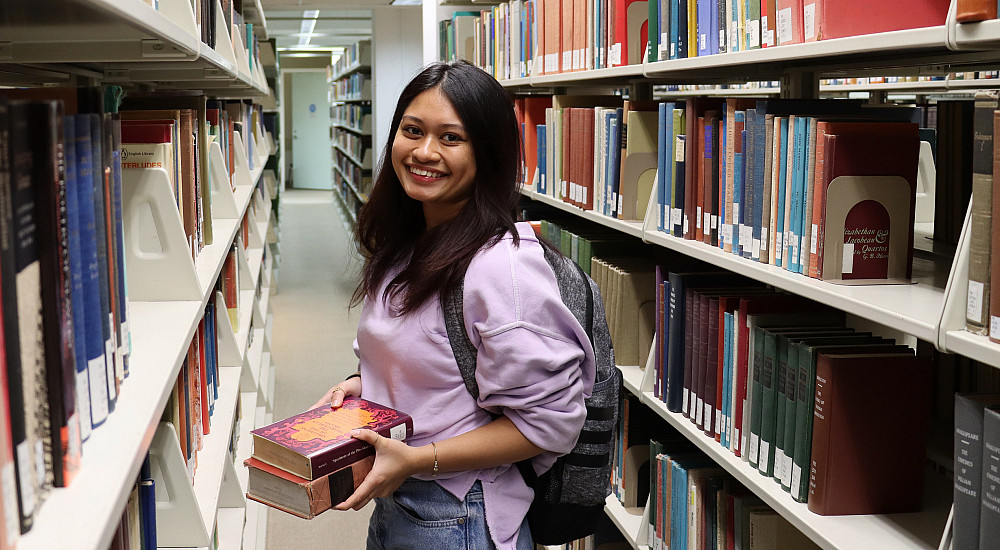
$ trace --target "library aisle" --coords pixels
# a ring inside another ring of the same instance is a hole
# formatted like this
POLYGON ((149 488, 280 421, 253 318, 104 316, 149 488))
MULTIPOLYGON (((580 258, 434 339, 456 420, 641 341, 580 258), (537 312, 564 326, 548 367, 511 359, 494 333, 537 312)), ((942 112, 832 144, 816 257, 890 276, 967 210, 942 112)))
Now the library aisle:
MULTIPOLYGON (((274 319, 271 357, 277 366, 274 393, 274 419, 285 418, 310 406, 331 386, 356 370, 357 361, 351 346, 356 333, 358 312, 348 312, 348 306, 354 287, 355 276, 360 265, 331 192, 289 189, 282 192, 280 204, 281 234, 281 257, 278 282, 279 292, 272 297, 274 319)), ((364 548, 368 521, 373 504, 369 504, 363 511, 328 511, 311 520, 304 520, 276 510, 268 510, 267 549, 328 550, 333 547, 348 550, 364 548)))

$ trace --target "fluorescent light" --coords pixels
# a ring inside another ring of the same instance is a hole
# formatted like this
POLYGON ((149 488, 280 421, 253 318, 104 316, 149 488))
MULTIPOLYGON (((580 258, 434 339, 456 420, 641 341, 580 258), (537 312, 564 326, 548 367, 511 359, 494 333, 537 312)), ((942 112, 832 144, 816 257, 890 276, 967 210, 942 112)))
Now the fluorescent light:
POLYGON ((303 13, 303 19, 300 25, 300 30, 298 34, 294 34, 291 36, 299 36, 298 46, 308 46, 313 36, 315 36, 314 30, 316 25, 319 14, 319 10, 308 10, 303 13))
POLYGON ((422 0, 393 0, 389 5, 400 6, 417 6, 422 5, 422 0))
POLYGON ((288 36, 297 37, 318 37, 327 36, 327 33, 318 33, 314 32, 306 33, 298 32, 300 33, 293 33, 288 36))

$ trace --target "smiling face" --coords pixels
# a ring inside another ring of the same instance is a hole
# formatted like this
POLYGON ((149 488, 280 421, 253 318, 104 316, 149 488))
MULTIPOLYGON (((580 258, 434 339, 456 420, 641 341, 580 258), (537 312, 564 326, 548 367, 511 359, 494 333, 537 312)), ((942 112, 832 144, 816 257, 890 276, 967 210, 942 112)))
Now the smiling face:
POLYGON ((403 113, 392 147, 392 166, 406 193, 409 197, 422 203, 425 222, 428 229, 454 218, 471 196, 473 183, 476 173, 476 164, 470 137, 453 105, 439 87, 434 87, 416 96, 403 113))

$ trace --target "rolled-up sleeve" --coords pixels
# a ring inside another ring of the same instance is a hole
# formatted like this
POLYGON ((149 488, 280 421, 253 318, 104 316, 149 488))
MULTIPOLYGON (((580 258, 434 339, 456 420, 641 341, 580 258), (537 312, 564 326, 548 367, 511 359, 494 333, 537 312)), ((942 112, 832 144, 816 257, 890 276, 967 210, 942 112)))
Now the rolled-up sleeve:
POLYGON ((595 363, 592 347, 583 328, 561 300, 555 278, 537 242, 523 237, 519 247, 506 239, 478 256, 471 264, 465 278, 464 305, 466 328, 478 351, 476 376, 480 391, 479 403, 481 407, 506 415, 529 441, 550 453, 551 457, 536 461, 536 467, 547 468, 557 455, 568 453, 573 448, 586 416, 585 398, 589 395, 595 377, 595 363))

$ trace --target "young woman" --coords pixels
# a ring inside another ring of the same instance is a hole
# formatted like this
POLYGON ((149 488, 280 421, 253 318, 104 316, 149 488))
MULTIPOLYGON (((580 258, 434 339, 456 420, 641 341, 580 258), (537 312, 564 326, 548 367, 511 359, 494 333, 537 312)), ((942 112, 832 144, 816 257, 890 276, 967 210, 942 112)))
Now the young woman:
POLYGON ((351 497, 335 508, 356 510, 376 499, 368 536, 368 550, 411 548, 520 550, 533 548, 525 516, 533 496, 514 463, 531 458, 537 474, 547 470, 558 455, 571 451, 586 416, 584 401, 594 383, 595 359, 585 331, 561 301, 552 271, 529 224, 516 222, 521 149, 516 119, 508 93, 487 73, 463 61, 427 66, 401 93, 371 197, 359 215, 356 236, 365 261, 354 303, 364 302, 354 349, 360 360, 359 372, 331 389, 315 405, 339 406, 345 396, 360 396, 411 414, 416 430, 406 443, 383 438, 365 429, 353 435, 375 445, 375 467, 351 497), (463 282, 465 328, 478 353, 476 374, 480 395, 476 401, 465 386, 448 340, 440 298, 463 282))

